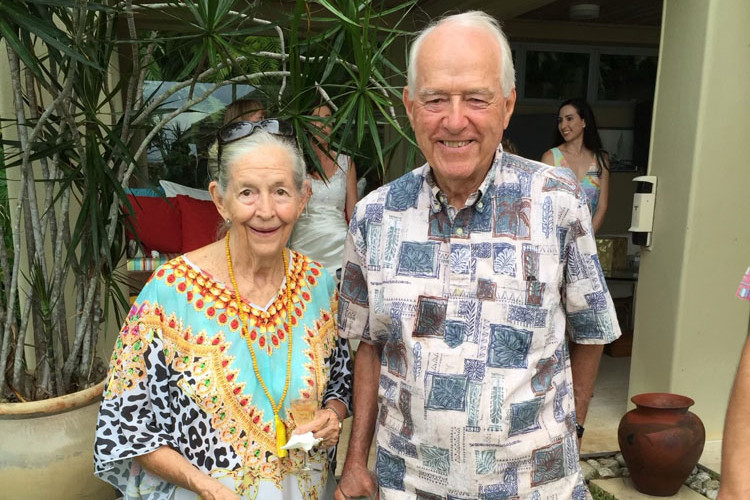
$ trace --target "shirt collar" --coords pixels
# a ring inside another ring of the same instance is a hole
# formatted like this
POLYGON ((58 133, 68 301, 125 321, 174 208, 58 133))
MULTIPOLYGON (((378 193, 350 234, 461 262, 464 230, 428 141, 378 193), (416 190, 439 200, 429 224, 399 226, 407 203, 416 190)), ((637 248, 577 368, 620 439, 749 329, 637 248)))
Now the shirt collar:
MULTIPOLYGON (((466 202, 466 207, 473 206, 475 210, 482 212, 492 203, 487 194, 491 189, 494 182, 497 170, 502 158, 503 153, 501 144, 499 145, 496 153, 489 170, 483 181, 480 185, 477 191, 469 195, 466 202)), ((439 187, 436 183, 431 166, 426 171, 425 178, 427 183, 430 188, 430 208, 433 213, 438 213, 444 208, 448 208, 447 196, 439 187)))

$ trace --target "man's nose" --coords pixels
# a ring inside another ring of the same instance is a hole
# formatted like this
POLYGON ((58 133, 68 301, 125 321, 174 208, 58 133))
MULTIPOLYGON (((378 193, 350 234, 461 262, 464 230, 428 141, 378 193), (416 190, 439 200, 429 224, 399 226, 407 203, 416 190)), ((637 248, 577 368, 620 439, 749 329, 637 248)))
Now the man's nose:
POLYGON ((464 101, 458 94, 450 97, 445 124, 450 131, 454 132, 462 130, 466 125, 467 120, 466 117, 466 110, 464 101))

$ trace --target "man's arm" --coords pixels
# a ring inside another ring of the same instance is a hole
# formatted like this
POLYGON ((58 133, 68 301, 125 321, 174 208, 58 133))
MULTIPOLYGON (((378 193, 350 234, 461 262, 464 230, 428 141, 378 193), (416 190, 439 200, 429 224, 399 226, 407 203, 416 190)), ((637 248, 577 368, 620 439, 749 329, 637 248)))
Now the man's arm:
POLYGON ((378 405, 377 401, 381 360, 382 347, 362 342, 357 349, 354 366, 353 414, 352 427, 346 458, 341 480, 335 494, 335 500, 345 500, 344 491, 347 496, 354 497, 362 495, 371 495, 376 491, 376 486, 369 474, 367 467, 367 462, 378 413, 378 405))
POLYGON ((568 345, 569 349, 574 392, 575 406, 577 422, 582 425, 585 421, 586 415, 593 392, 603 348, 603 344, 577 344, 569 341, 568 345))
POLYGON ((721 476, 721 485, 717 500, 729 500, 750 498, 750 474, 748 474, 747 465, 750 461, 750 426, 748 422, 750 418, 750 337, 745 344, 729 402, 724 429, 722 445, 721 476))

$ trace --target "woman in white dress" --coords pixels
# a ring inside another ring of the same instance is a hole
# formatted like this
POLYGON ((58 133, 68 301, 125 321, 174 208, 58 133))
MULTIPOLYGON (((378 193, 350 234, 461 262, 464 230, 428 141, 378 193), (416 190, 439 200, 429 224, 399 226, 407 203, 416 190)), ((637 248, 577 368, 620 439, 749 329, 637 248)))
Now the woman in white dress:
POLYGON ((311 115, 320 118, 315 124, 321 132, 314 136, 311 142, 315 153, 325 174, 325 179, 317 172, 308 172, 312 194, 302 215, 296 223, 290 241, 291 248, 322 264, 334 277, 338 278, 336 272, 341 266, 343 247, 347 232, 349 218, 358 199, 356 167, 350 157, 331 150, 328 142, 331 131, 331 110, 326 104, 313 109, 311 115))

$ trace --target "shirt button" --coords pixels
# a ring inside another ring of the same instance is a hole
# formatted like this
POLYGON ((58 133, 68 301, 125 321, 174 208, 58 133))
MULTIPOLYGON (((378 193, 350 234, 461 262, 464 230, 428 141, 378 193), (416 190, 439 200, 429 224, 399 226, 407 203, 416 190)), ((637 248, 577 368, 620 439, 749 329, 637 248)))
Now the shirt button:
POLYGON ((461 228, 457 228, 456 230, 456 234, 461 235, 463 234, 463 229, 461 228))
POLYGON ((477 208, 480 209, 484 208, 483 207, 483 202, 481 201, 480 200, 477 204, 477 208))

